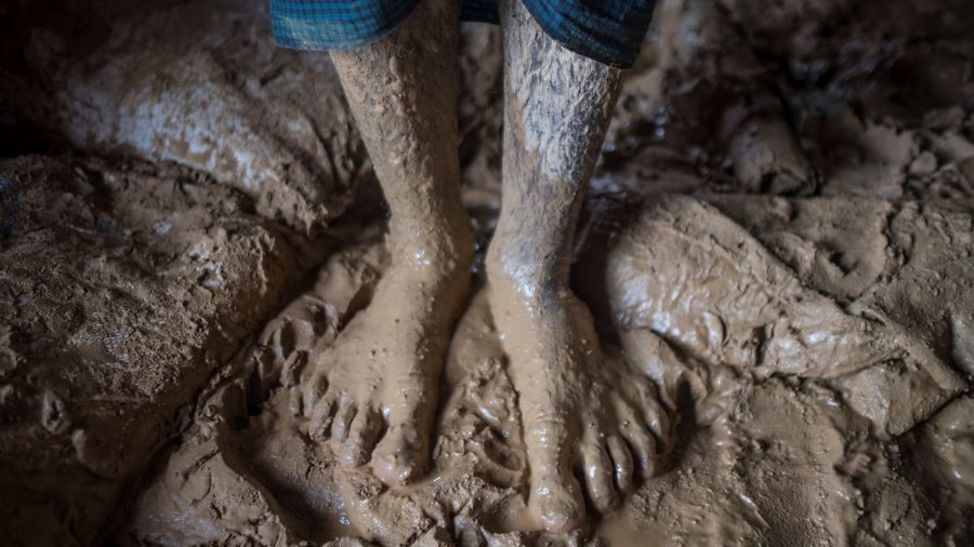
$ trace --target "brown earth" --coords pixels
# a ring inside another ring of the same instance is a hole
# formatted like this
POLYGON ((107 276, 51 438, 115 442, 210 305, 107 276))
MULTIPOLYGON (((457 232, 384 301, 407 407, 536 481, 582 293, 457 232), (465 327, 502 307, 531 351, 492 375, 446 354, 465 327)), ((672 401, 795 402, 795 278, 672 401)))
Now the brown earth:
MULTIPOLYGON (((588 201, 572 281, 595 315, 602 344, 616 365, 632 367, 654 381, 676 426, 676 446, 619 509, 569 537, 540 533, 525 504, 526 462, 516 397, 483 295, 474 296, 454 335, 440 392, 433 470, 417 484, 389 489, 367 472, 343 472, 328 449, 309 441, 306 420, 293 411, 300 367, 330 344, 368 300, 386 265, 385 222, 375 182, 327 55, 273 49, 262 2, 158 1, 136 7, 100 0, 82 5, 35 1, 0 8, 0 493, 0 534, 13 545, 128 544, 542 545, 966 545, 974 541, 974 44, 971 8, 963 1, 804 0, 800 2, 663 0, 639 62, 627 76, 588 201)), ((460 103, 464 197, 482 245, 490 238, 499 204, 500 60, 498 31, 472 26, 464 31, 464 91, 460 103)))

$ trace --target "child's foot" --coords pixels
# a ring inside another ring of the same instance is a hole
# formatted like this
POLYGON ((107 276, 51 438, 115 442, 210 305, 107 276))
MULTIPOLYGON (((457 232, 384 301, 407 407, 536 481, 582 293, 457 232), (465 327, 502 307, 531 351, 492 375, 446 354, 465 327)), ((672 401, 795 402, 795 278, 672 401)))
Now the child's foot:
POLYGON ((601 353, 589 311, 567 288, 544 296, 527 297, 501 283, 490 286, 490 298, 495 321, 511 363, 512 377, 518 392, 530 469, 530 506, 549 531, 563 532, 574 528, 584 521, 583 489, 593 508, 601 514, 613 508, 634 484, 636 476, 648 477, 652 474, 660 443, 668 441, 669 423, 657 400, 655 388, 648 379, 630 370, 624 364, 607 361, 601 353), (581 487, 576 475, 583 477, 581 487))
POLYGON ((302 382, 302 406, 304 414, 312 421, 309 427, 312 438, 328 441, 344 467, 358 467, 370 461, 377 476, 389 484, 399 484, 412 479, 425 468, 429 457, 431 427, 437 399, 437 387, 454 315, 466 295, 469 283, 469 270, 461 260, 448 260, 442 265, 391 267, 384 275, 369 306, 353 318, 331 346, 320 353, 302 382))

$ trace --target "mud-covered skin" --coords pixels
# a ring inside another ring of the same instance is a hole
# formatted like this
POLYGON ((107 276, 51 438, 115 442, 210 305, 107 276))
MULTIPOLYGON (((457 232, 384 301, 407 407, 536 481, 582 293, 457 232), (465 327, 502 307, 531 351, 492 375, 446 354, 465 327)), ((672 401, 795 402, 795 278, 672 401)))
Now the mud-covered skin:
POLYGON ((437 384, 450 331, 451 313, 457 308, 455 295, 463 292, 465 285, 459 278, 436 279, 436 274, 393 266, 381 281, 371 305, 352 320, 332 346, 317 352, 316 361, 303 381, 302 410, 310 419, 309 432, 312 439, 329 443, 344 467, 353 468, 371 462, 377 476, 392 485, 407 482, 426 468, 429 455, 430 427, 437 401, 437 384))
POLYGON ((529 471, 529 505, 547 529, 557 532, 571 531, 585 522, 585 505, 582 492, 596 512, 603 514, 614 508, 639 480, 653 476, 658 454, 668 441, 670 429, 667 415, 659 405, 655 387, 645 376, 630 369, 626 364, 612 361, 602 354, 588 309, 570 292, 542 297, 536 310, 522 298, 495 285, 491 289, 492 307, 504 347, 509 355, 512 379, 518 392, 529 471))
POLYGON ((451 1, 427 0, 392 35, 363 49, 333 52, 332 56, 350 106, 373 162, 391 212, 388 242, 392 262, 367 309, 354 318, 333 346, 317 355, 304 380, 303 413, 311 419, 310 432, 315 439, 329 439, 344 465, 354 468, 371 460, 376 474, 389 483, 404 483, 425 468, 429 455, 430 427, 436 403, 436 388, 452 323, 468 290, 473 241, 467 216, 459 197, 456 112, 458 12, 451 1))
POLYGON ((505 63, 505 115, 502 212, 487 259, 491 306, 518 393, 530 470, 529 505, 549 531, 568 531, 583 524, 586 506, 573 470, 580 473, 587 497, 596 511, 606 512, 618 503, 620 493, 631 489, 635 467, 644 476, 651 475, 658 435, 665 440, 665 425, 647 379, 608 368, 600 350, 590 314, 567 285, 580 202, 599 151, 618 88, 620 72, 562 48, 540 29, 519 1, 502 5, 505 63))

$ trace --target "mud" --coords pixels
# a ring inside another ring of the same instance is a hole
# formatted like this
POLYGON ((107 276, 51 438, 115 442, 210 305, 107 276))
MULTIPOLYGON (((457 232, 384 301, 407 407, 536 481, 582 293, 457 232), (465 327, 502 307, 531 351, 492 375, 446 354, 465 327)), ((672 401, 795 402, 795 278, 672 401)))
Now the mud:
POLYGON ((673 424, 673 444, 618 507, 570 534, 546 533, 528 506, 530 474, 518 397, 482 278, 483 250, 496 225, 500 194, 500 33, 473 26, 462 31, 460 125, 462 194, 478 240, 473 293, 449 343, 433 425, 431 469, 410 484, 388 487, 367 467, 346 471, 329 443, 317 442, 302 409, 304 367, 341 341, 369 309, 393 264, 373 174, 328 56, 272 49, 260 2, 156 2, 139 10, 107 2, 45 18, 39 2, 0 9, 0 131, 0 490, 0 529, 11 544, 448 545, 967 545, 974 539, 974 80, 970 8, 963 2, 708 2, 665 0, 636 67, 624 75, 619 100, 585 205, 572 270, 572 286, 592 311, 608 371, 626 370, 655 385, 662 415, 673 424))

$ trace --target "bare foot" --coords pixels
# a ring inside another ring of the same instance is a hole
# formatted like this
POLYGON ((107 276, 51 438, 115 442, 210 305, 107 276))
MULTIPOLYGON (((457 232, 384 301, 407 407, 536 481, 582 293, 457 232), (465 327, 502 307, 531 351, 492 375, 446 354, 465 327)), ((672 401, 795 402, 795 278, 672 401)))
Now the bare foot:
POLYGON ((320 354, 303 389, 304 412, 311 417, 313 435, 328 439, 345 466, 358 466, 370 460, 375 473, 388 484, 402 483, 416 476, 427 462, 437 386, 454 317, 467 292, 474 244, 469 219, 460 198, 456 104, 458 84, 457 74, 458 6, 453 0, 422 1, 394 32, 361 48, 330 52, 390 211, 388 244, 394 263, 381 280, 371 304, 340 333, 335 345, 320 354))
POLYGON ((463 261, 452 261, 452 268, 420 267, 391 267, 384 275, 369 306, 353 318, 331 346, 321 352, 302 380, 302 406, 304 414, 311 420, 309 430, 313 439, 329 442, 342 465, 348 468, 362 466, 370 461, 376 475, 388 484, 401 484, 413 478, 426 467, 429 455, 431 426, 437 399, 437 387, 453 318, 468 289, 469 273, 463 261))
POLYGON ((495 321, 511 363, 512 378, 518 392, 530 469, 530 506, 548 530, 558 532, 571 530, 584 522, 585 508, 581 486, 575 475, 581 476, 585 494, 595 510, 603 514, 617 505, 623 494, 632 488, 637 477, 652 476, 659 446, 668 440, 670 426, 667 416, 658 403, 655 387, 649 380, 623 364, 609 361, 601 353, 589 310, 566 288, 547 296, 529 297, 495 284, 491 286, 490 298, 495 321))

